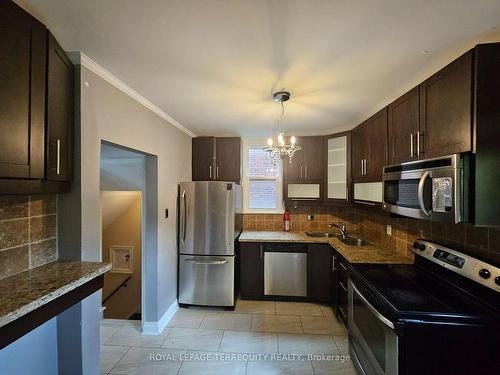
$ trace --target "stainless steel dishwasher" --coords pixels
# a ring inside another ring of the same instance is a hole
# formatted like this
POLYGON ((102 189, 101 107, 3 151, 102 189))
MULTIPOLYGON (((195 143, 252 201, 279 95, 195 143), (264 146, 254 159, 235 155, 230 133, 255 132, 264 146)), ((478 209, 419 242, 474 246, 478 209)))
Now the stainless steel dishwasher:
POLYGON ((307 245, 301 244, 264 244, 264 295, 286 296, 307 297, 307 245))

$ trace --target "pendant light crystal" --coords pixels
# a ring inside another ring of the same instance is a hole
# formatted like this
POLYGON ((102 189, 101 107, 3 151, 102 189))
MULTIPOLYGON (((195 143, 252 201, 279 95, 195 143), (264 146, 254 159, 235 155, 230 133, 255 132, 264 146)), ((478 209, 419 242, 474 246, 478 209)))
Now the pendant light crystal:
POLYGON ((288 156, 289 160, 291 164, 292 158, 297 151, 301 150, 301 147, 296 145, 296 138, 292 135, 290 139, 290 144, 286 144, 284 135, 281 124, 285 111, 284 106, 284 102, 290 99, 290 93, 285 91, 281 91, 273 94, 273 99, 281 104, 282 111, 280 116, 277 122, 279 133, 276 144, 271 137, 266 141, 268 146, 263 149, 269 154, 274 165, 278 158, 283 159, 288 156))

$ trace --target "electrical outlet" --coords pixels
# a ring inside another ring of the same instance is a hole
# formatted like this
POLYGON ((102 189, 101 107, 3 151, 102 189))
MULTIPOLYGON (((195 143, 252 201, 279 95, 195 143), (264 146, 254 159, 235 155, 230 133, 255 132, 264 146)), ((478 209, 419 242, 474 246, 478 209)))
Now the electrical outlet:
POLYGON ((307 215, 307 220, 310 221, 314 220, 314 215, 310 214, 307 215))
POLYGON ((386 230, 387 235, 392 236, 392 227, 391 225, 387 225, 386 230))

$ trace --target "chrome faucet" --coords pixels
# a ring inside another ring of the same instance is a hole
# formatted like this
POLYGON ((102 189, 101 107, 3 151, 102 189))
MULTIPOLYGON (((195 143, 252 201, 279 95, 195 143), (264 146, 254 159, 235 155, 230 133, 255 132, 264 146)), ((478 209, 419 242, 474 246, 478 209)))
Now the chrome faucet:
POLYGON ((328 224, 329 229, 330 228, 334 228, 338 229, 341 233, 342 234, 342 238, 345 239, 347 237, 346 230, 346 226, 345 224, 341 224, 340 226, 336 224, 332 223, 328 224))

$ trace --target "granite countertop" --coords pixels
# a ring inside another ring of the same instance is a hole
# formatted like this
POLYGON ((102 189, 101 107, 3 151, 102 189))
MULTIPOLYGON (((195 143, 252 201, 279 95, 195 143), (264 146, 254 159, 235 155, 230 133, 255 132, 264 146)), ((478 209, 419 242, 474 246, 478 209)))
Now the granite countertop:
POLYGON ((15 320, 46 304, 70 291, 103 274, 111 269, 111 264, 102 262, 92 262, 70 261, 66 262, 56 261, 0 280, 0 328, 15 320))
POLYGON ((267 231, 243 231, 239 238, 239 242, 283 242, 306 243, 322 243, 329 244, 333 247, 350 263, 375 263, 398 264, 413 264, 413 257, 403 255, 391 250, 374 246, 365 246, 361 247, 349 246, 343 243, 336 237, 309 237, 303 232, 267 231))

